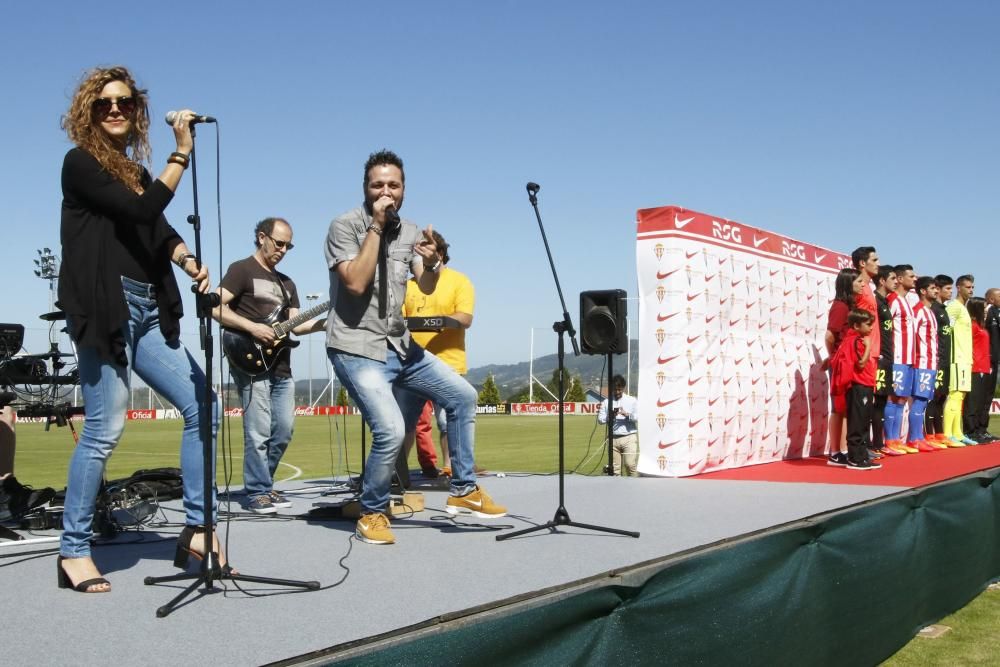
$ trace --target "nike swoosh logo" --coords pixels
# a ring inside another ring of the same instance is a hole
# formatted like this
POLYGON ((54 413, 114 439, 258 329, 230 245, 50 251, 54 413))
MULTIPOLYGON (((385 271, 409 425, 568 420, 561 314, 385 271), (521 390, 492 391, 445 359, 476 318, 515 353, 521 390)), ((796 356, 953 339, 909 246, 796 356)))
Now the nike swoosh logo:
POLYGON ((800 310, 796 310, 795 312, 795 316, 798 317, 802 315, 805 311, 804 309, 800 310))
POLYGON ((657 321, 661 322, 665 321, 670 318, 675 316, 680 313, 671 313, 666 315, 658 314, 657 315, 657 321))
POLYGON ((680 400, 680 398, 670 399, 672 400, 663 401, 657 400, 656 404, 658 408, 659 407, 665 407, 671 404, 680 400))
POLYGON ((769 273, 771 277, 772 277, 780 273, 780 270, 769 270, 769 273))
POLYGON ((787 361, 785 362, 786 368, 789 368, 794 365, 795 361, 796 360, 791 360, 793 361, 787 361))
POLYGON ((706 357, 706 363, 710 365, 711 364, 718 358, 718 356, 714 356, 712 357, 706 357))
POLYGON ((820 312, 816 314, 816 319, 822 319, 826 314, 820 312))
POLYGON ((741 280, 737 280, 731 281, 732 288, 733 287, 735 287, 739 285, 739 284, 743 282, 742 279, 741 280))
POLYGON ((772 400, 773 396, 766 396, 765 399, 765 404, 770 403, 772 400))
POLYGON ((812 300, 815 296, 815 294, 811 293, 807 295, 807 300, 812 300))
POLYGON ((694 463, 688 462, 688 466, 689 470, 694 470, 699 467, 704 465, 706 459, 702 459, 694 463))
POLYGON ((702 336, 700 335, 692 337, 688 335, 687 340, 688 344, 691 344, 697 340, 702 336))
POLYGON ((730 319, 729 322, 729 326, 734 326, 740 322, 741 321, 740 319, 734 320, 736 321, 730 319))
POLYGON ((711 323, 717 316, 718 315, 714 315, 710 316, 706 316, 706 324, 711 323))
POLYGON ((715 404, 722 397, 717 397, 708 400, 708 405, 711 406, 715 404))
POLYGON ((759 248, 762 244, 768 240, 768 237, 759 238, 754 235, 753 243, 755 247, 755 248, 759 248))
POLYGON ((665 272, 657 272, 656 275, 657 279, 660 280, 666 279, 666 278, 680 270, 679 268, 671 271, 665 272))
POLYGON ((727 301, 732 297, 730 296, 726 296, 726 297, 721 299, 720 302, 720 306, 723 305, 725 305, 727 301))
POLYGON ((705 281, 706 283, 711 281, 717 274, 712 274, 710 275, 706 275, 705 277, 705 281))
POLYGON ((792 294, 793 290, 785 290, 784 292, 783 290, 783 295, 786 297, 792 294))
POLYGON ((761 415, 757 415, 752 418, 752 423, 754 423, 754 424, 758 422, 762 416, 761 415))
POLYGON ((804 345, 805 344, 800 343, 798 344, 796 344, 795 349, 798 351, 800 351, 804 345))
POLYGON ((769 308, 770 312, 774 312, 780 308, 780 306, 772 306, 769 308))
POLYGON ((759 377, 757 377, 751 380, 752 385, 757 385, 761 378, 759 377))
POLYGON ((689 386, 693 386, 694 385, 701 381, 704 378, 698 377, 700 378, 691 379, 689 378, 687 382, 689 386))
POLYGON ((791 328, 791 325, 786 325, 781 327, 780 326, 780 331, 783 332, 784 332, 791 328))
POLYGON ((678 229, 682 229, 689 223, 694 220, 694 216, 682 220, 675 215, 675 227, 678 229))
POLYGON ((803 277, 803 275, 801 274, 797 275, 795 276, 796 281, 800 281, 803 277))
POLYGON ((686 295, 689 302, 692 301, 702 295, 700 293, 696 293, 693 295, 690 294, 686 295))
POLYGON ((747 436, 745 435, 741 436, 736 438, 736 444, 740 444, 743 440, 745 440, 747 436))
POLYGON ((758 329, 762 329, 766 327, 768 323, 769 322, 760 322, 758 325, 758 329))
POLYGON ((749 397, 745 397, 737 400, 738 405, 741 405, 747 401, 749 397))
POLYGON ((723 379, 723 385, 727 385, 734 379, 731 375, 730 377, 726 378, 723 379))
POLYGON ((719 438, 715 438, 707 441, 707 446, 710 447, 714 446, 717 442, 718 442, 719 438))
POLYGON ((695 421, 689 420, 689 428, 693 428, 697 426, 700 422, 704 421, 704 418, 700 418, 702 419, 694 420, 695 421))
POLYGON ((681 443, 683 441, 676 441, 667 443, 663 443, 662 441, 658 443, 658 447, 661 449, 665 449, 667 448, 681 443))
POLYGON ((763 361, 763 365, 765 366, 769 365, 769 364, 771 360, 770 358, 765 357, 763 361))
POLYGON ((823 253, 825 254, 814 254, 814 261, 818 263, 824 260, 827 255, 827 254, 823 253))
POLYGON ((482 500, 476 501, 474 501, 466 499, 465 502, 467 504, 473 506, 477 508, 481 508, 482 504, 482 500))
POLYGON ((658 357, 657 362, 659 364, 666 364, 675 359, 679 358, 679 355, 669 357, 665 358, 661 357, 658 357))
POLYGON ((747 310, 749 310, 756 306, 758 302, 758 300, 753 300, 755 301, 747 302, 745 305, 747 310))
POLYGON ((763 284, 762 284, 758 286, 758 291, 759 293, 765 291, 767 288, 767 286, 763 284))
POLYGON ((742 356, 734 361, 735 365, 740 365, 744 360, 744 358, 742 356))
POLYGON ((748 271, 755 267, 757 265, 754 263, 750 263, 752 264, 745 264, 745 269, 748 271))
POLYGON ((718 263, 720 266, 724 264, 727 260, 729 258, 723 257, 718 259, 718 263))
POLYGON ((735 418, 736 417, 729 417, 724 420, 724 425, 727 425, 732 422, 735 418))
POLYGON ((698 254, 698 250, 694 252, 685 252, 686 258, 690 259, 694 257, 698 254))

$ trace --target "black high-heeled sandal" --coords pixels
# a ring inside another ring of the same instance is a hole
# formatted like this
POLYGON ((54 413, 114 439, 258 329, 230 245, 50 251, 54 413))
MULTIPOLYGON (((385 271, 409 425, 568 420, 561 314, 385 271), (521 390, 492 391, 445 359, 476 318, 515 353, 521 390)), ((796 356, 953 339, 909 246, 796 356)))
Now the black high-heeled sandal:
POLYGON ((57 582, 60 589, 68 588, 75 591, 83 593, 105 593, 110 592, 110 582, 106 579, 102 577, 88 579, 79 583, 74 586, 70 578, 62 566, 64 556, 57 556, 57 582), (107 584, 109 588, 102 590, 87 590, 92 586, 102 585, 107 584))
MULTIPOLYGON (((194 536, 205 533, 205 526, 185 526, 178 538, 175 554, 174 562, 174 566, 180 569, 186 569, 190 558, 192 557, 199 561, 204 560, 204 554, 198 552, 191 547, 191 543, 194 536)), ((234 572, 229 564, 219 566, 217 560, 213 569, 213 575, 217 576, 234 572)))

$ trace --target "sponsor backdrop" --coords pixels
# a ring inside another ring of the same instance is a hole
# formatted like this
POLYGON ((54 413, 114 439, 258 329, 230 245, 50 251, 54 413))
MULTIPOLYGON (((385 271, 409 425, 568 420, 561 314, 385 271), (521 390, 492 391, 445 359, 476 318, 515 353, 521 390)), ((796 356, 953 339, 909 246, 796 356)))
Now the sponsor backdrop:
POLYGON ((848 256, 729 220, 671 206, 637 211, 637 261, 639 296, 639 370, 640 472, 653 475, 682 476, 821 453, 824 449, 829 407, 829 382, 821 367, 825 352, 824 337, 837 271, 851 263, 848 256))

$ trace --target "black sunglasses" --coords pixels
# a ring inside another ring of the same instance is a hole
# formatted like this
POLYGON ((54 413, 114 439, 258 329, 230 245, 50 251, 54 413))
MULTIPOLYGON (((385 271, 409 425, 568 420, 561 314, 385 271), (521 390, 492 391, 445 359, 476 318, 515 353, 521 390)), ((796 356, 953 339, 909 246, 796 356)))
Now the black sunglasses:
POLYGON ((119 113, 126 118, 131 118, 137 107, 137 100, 132 96, 126 96, 117 98, 99 98, 94 101, 92 105, 92 109, 99 119, 103 120, 109 116, 114 106, 117 106, 119 113))
POLYGON ((278 240, 271 236, 270 234, 264 233, 273 243, 277 249, 283 249, 287 247, 287 250, 291 251, 294 247, 294 244, 289 241, 278 240))

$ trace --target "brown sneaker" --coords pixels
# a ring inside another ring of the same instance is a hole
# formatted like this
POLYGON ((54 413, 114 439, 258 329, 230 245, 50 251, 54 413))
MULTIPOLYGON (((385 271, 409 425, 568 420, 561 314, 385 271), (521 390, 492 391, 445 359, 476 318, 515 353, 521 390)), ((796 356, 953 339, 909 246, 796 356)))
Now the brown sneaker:
POLYGON ((496 504, 492 499, 480 486, 476 486, 475 490, 464 496, 450 496, 447 501, 446 510, 449 514, 456 515, 464 511, 475 515, 480 518, 498 518, 506 515, 506 507, 496 504))
POLYGON ((357 538, 364 542, 372 544, 392 544, 396 541, 391 531, 388 517, 384 513, 375 512, 373 513, 365 514, 360 517, 356 525, 356 534, 357 538))

